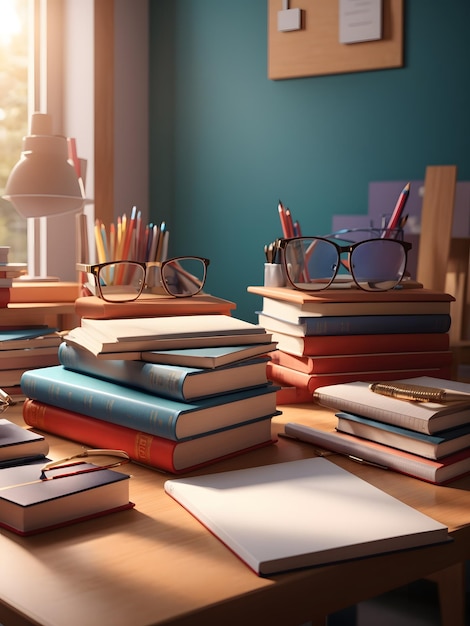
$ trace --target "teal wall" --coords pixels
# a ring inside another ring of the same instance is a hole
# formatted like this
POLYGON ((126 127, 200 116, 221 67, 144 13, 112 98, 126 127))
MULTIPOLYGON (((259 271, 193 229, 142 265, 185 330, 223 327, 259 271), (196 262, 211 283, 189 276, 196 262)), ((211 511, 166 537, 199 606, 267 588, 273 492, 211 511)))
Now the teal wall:
POLYGON ((332 214, 367 213, 368 182, 374 181, 423 179, 427 164, 457 164, 459 180, 470 180, 470 71, 469 0, 405 0, 405 61, 404 68, 320 77, 273 81, 267 79, 267 0, 150 0, 150 213, 152 221, 166 220, 170 231, 170 255, 195 254, 211 258, 207 292, 237 302, 236 317, 256 322, 255 310, 260 307, 260 298, 246 292, 247 286, 263 284, 264 244, 281 235, 277 209, 278 198, 290 208, 305 234, 320 235, 330 231, 332 214))

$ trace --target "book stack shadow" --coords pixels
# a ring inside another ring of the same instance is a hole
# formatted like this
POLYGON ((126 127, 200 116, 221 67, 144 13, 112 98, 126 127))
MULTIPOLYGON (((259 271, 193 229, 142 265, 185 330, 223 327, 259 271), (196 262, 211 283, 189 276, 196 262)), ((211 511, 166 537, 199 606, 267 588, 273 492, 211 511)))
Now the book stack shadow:
POLYGON ((423 376, 451 378, 453 355, 450 348, 451 302, 455 299, 449 294, 422 288, 403 288, 382 292, 368 292, 357 289, 328 289, 311 294, 288 288, 253 286, 248 291, 262 297, 262 308, 258 313, 259 324, 263 326, 277 343, 277 349, 267 366, 268 378, 281 387, 278 393, 278 404, 308 403, 313 401, 312 394, 319 386, 356 381, 382 381, 423 376))
POLYGON ((426 376, 383 383, 398 390, 401 384, 412 385, 451 392, 463 393, 468 395, 449 402, 412 401, 375 393, 366 382, 341 383, 318 388, 314 394, 315 402, 336 411, 335 431, 324 431, 299 424, 290 423, 285 426, 285 434, 311 443, 319 448, 346 455, 358 460, 402 473, 435 484, 444 484, 470 473, 470 384, 426 376))
MULTIPOLYGON (((276 395, 278 387, 268 380, 266 366, 275 346, 265 328, 213 311, 208 314, 152 316, 104 319, 82 318, 81 325, 65 335, 58 352, 60 365, 27 371, 20 382, 25 396, 23 418, 28 425, 93 447, 122 449, 128 453, 133 461, 174 474, 194 469, 274 442, 271 432, 271 418, 277 414, 276 395)), ((227 303, 221 300, 218 309, 225 312, 227 303)))

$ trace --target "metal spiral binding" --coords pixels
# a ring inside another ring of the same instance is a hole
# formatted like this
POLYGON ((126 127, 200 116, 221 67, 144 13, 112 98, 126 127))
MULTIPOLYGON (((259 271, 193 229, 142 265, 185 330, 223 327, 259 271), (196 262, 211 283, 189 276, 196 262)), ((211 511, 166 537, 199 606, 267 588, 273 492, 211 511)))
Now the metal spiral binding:
POLYGON ((407 384, 379 383, 374 383, 369 386, 371 390, 382 395, 393 397, 399 399, 403 399, 420 402, 429 402, 442 403, 448 400, 446 391, 442 389, 426 387, 418 385, 407 384))

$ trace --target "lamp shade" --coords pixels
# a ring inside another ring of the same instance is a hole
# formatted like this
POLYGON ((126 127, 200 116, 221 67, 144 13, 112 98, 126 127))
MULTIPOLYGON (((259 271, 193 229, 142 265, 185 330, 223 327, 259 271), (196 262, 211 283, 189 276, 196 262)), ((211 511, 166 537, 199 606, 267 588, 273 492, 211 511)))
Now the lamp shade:
POLYGON ((66 137, 56 135, 52 135, 52 122, 50 116, 46 114, 35 113, 32 117, 31 134, 23 138, 23 150, 19 161, 13 168, 6 184, 4 197, 12 203, 17 211, 25 218, 50 216, 78 211, 83 207, 85 200, 80 182, 72 162, 68 160, 68 149, 66 137))

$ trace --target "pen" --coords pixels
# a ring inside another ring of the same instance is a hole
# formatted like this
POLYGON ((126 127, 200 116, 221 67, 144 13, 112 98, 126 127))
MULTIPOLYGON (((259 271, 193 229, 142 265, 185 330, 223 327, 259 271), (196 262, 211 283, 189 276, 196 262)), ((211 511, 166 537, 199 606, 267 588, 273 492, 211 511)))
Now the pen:
POLYGON ((386 228, 382 234, 382 238, 390 238, 392 235, 392 231, 397 228, 400 222, 401 216, 407 200, 409 195, 410 187, 410 183, 407 183, 400 194, 388 224, 386 228))
POLYGON ((470 402, 470 393, 449 390, 437 388, 391 381, 387 383, 373 383, 368 386, 372 392, 397 399, 419 402, 428 402, 443 403, 459 401, 464 401, 465 399, 470 402))
MULTIPOLYGON (((381 469, 387 470, 389 468, 386 466, 381 464, 366 460, 360 457, 350 454, 337 451, 322 449, 315 447, 312 448, 316 455, 322 457, 326 457, 331 455, 338 454, 347 458, 357 463, 374 467, 381 469)), ((279 431, 278 436, 282 438, 291 439, 302 442, 310 443, 306 441, 292 435, 285 433, 279 431)))

